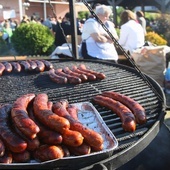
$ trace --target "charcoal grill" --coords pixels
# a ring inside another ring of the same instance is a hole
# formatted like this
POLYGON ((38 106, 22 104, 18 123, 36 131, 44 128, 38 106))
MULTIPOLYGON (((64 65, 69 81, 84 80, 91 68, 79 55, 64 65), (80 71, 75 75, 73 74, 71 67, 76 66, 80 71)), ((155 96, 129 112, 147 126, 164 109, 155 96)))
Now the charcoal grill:
POLYGON ((136 70, 130 67, 124 65, 102 61, 84 60, 60 59, 58 60, 49 60, 54 66, 54 68, 63 68, 67 66, 70 67, 74 65, 84 64, 89 68, 93 70, 103 72, 108 77, 101 81, 87 82, 77 85, 60 85, 53 82, 50 79, 47 71, 39 73, 24 72, 7 74, 0 77, 0 89, 1 87, 0 96, 0 103, 13 103, 16 99, 18 97, 24 94, 31 93, 47 93, 50 101, 56 101, 62 99, 67 99, 69 103, 92 102, 92 97, 104 91, 112 90, 129 96, 136 100, 146 109, 147 119, 147 123, 143 125, 137 125, 136 131, 132 133, 124 131, 121 126, 120 118, 115 114, 109 110, 93 103, 96 108, 111 131, 115 135, 120 145, 114 150, 112 155, 105 159, 105 158, 97 161, 94 159, 84 159, 83 157, 71 160, 69 162, 61 160, 54 160, 43 163, 29 164, 14 164, 6 165, 0 164, 0 169, 42 169, 71 170, 96 169, 96 168, 112 170, 121 166, 130 160, 142 151, 156 136, 164 119, 166 102, 164 93, 158 83, 154 81, 150 76, 146 76, 151 88, 136 70), (156 92, 151 89, 152 85, 156 92))

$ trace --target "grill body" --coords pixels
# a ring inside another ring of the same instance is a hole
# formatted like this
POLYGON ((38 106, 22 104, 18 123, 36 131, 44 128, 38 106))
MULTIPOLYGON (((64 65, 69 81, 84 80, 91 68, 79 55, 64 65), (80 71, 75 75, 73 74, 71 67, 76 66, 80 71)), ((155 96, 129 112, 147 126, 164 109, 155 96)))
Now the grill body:
POLYGON ((132 133, 126 132, 122 129, 120 119, 116 114, 105 108, 99 106, 93 103, 96 108, 111 131, 115 135, 120 145, 113 151, 112 155, 105 153, 101 154, 99 158, 90 157, 79 157, 68 160, 62 160, 64 159, 50 161, 42 163, 16 164, 12 164, 8 165, 0 164, 0 169, 48 169, 55 169, 59 170, 72 169, 92 169, 98 167, 106 167, 110 170, 116 169, 130 160, 143 150, 155 137, 159 131, 165 115, 165 105, 166 101, 164 93, 158 83, 157 83, 150 77, 146 76, 148 81, 147 83, 135 69, 119 64, 114 63, 89 60, 66 60, 48 60, 53 63, 55 69, 74 66, 75 65, 84 64, 91 69, 105 74, 107 78, 101 81, 87 82, 77 85, 69 85, 71 84, 61 85, 51 81, 48 75, 48 71, 38 73, 28 72, 12 73, 4 75, 0 77, 0 88, 4 90, 0 90, 0 103, 13 103, 16 99, 18 97, 24 94, 31 93, 47 93, 49 97, 49 100, 54 102, 63 99, 67 99, 69 103, 92 102, 92 97, 105 91, 116 91, 128 96, 136 100, 145 108, 147 116, 147 123, 143 125, 137 125, 136 131, 132 133), (148 84, 151 84, 157 92, 156 94, 148 84))

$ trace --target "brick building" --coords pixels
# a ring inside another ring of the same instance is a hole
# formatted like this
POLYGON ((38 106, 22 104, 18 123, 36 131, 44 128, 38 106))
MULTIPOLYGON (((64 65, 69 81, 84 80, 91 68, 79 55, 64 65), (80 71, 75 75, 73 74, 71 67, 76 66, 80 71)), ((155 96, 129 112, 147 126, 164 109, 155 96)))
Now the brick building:
MULTIPOLYGON (((30 1, 22 0, 1 0, 0 3, 0 7, 4 7, 2 8, 0 8, 0 21, 1 23, 4 19, 13 18, 17 19, 20 22, 24 14, 25 15, 29 16, 35 15, 38 17, 40 17, 46 19, 48 15, 53 15, 50 4, 49 3, 47 0, 28 0, 30 1)), ((64 14, 69 11, 69 3, 62 0, 52 0, 51 3, 57 16, 63 18, 64 14)), ((76 16, 79 11, 86 11, 88 10, 83 3, 75 3, 75 10, 76 16)))

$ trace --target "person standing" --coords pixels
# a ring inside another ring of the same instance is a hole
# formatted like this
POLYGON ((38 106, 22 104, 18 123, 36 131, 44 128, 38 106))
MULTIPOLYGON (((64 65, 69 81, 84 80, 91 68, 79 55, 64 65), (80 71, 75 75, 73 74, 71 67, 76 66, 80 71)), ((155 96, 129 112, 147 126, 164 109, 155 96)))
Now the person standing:
POLYGON ((130 53, 139 48, 143 46, 145 42, 145 34, 143 29, 141 25, 137 22, 135 13, 129 10, 126 10, 122 12, 120 17, 121 19, 120 36, 119 40, 118 41, 119 43, 125 50, 126 51, 130 53))
POLYGON ((145 36, 146 34, 146 21, 144 17, 144 13, 141 11, 137 11, 136 13, 138 22, 140 23, 144 30, 145 36))
MULTIPOLYGON (((100 23, 94 18, 91 18, 87 19, 83 26, 82 33, 82 39, 83 41, 81 45, 81 54, 84 59, 95 59, 106 60, 110 60, 114 62, 117 62, 118 58, 118 55, 113 42, 109 35, 108 34, 104 29, 100 23)), ((109 18, 112 12, 111 8, 105 5, 97 5, 95 11, 97 16, 108 29, 117 40, 118 38, 118 36, 116 32, 115 27, 113 22, 109 21, 109 18)))

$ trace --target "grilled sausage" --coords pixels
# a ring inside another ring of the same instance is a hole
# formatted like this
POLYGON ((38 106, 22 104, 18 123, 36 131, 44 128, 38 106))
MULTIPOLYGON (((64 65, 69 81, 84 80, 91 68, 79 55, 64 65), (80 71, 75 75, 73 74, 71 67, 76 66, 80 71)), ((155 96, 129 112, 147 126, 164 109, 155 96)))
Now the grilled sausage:
POLYGON ((0 77, 2 75, 5 69, 5 67, 3 63, 0 63, 0 77))
POLYGON ((56 71, 55 69, 55 74, 57 74, 59 76, 66 77, 69 83, 72 84, 80 84, 82 82, 80 78, 76 76, 73 76, 63 72, 62 69, 57 69, 56 71))
POLYGON ((10 151, 15 152, 21 152, 25 150, 27 146, 27 143, 13 130, 15 129, 12 129, 10 120, 10 116, 12 105, 8 104, 9 105, 5 105, 0 108, 0 136, 3 141, 5 145, 10 151))
POLYGON ((22 69, 20 63, 16 62, 11 62, 12 67, 13 65, 13 70, 18 73, 19 71, 20 73, 22 69))
POLYGON ((79 69, 78 68, 77 66, 73 66, 71 70, 77 73, 86 75, 89 81, 93 81, 96 80, 96 76, 94 74, 88 73, 79 69))
POLYGON ((55 70, 53 69, 52 69, 48 71, 48 74, 51 80, 59 84, 66 84, 68 81, 66 77, 59 76, 55 74, 55 70))
POLYGON ((115 100, 108 97, 102 96, 103 95, 98 95, 93 98, 93 101, 99 105, 100 105, 107 108, 111 110, 119 116, 122 122, 122 126, 125 131, 132 132, 136 130, 136 123, 135 118, 133 114, 129 108, 128 108, 124 105, 118 101, 115 100))
POLYGON ((137 123, 142 124, 146 123, 147 119, 146 117, 145 110, 138 102, 129 97, 119 93, 111 91, 105 91, 107 92, 103 92, 102 95, 108 97, 109 97, 122 103, 132 110, 133 114, 135 115, 136 121, 137 123))
POLYGON ((38 161, 42 162, 55 159, 59 159, 64 157, 64 152, 61 146, 49 145, 41 145, 34 153, 34 158, 38 161))
POLYGON ((13 68, 12 67, 11 63, 7 62, 3 62, 4 66, 5 66, 5 70, 3 70, 7 73, 11 73, 13 68))
POLYGON ((84 138, 84 141, 92 147, 95 151, 99 151, 103 149, 103 139, 101 135, 93 130, 84 126, 78 121, 74 119, 73 118, 68 112, 64 106, 62 106, 62 104, 58 102, 53 105, 53 109, 54 113, 58 114, 58 115, 63 117, 69 120, 70 124, 70 129, 76 131, 80 132, 84 138))
POLYGON ((78 156, 83 155, 87 155, 91 153, 91 149, 90 145, 89 145, 84 142, 83 144, 77 147, 68 147, 69 150, 71 154, 78 156))
MULTIPOLYGON (((28 113, 30 118, 37 124, 40 129, 39 133, 37 135, 40 141, 46 144, 57 145, 62 143, 62 135, 57 132, 52 130, 48 128, 38 121, 34 115, 33 110, 33 108, 31 104, 30 107, 28 109, 28 113)), ((53 102, 49 102, 47 103, 51 103, 53 102)), ((51 105, 50 107, 52 107, 51 105)), ((50 109, 51 111, 51 108, 50 109)))
POLYGON ((43 124, 51 129, 56 131, 60 133, 62 133, 64 129, 68 129, 70 128, 70 124, 68 120, 64 118, 57 115, 50 110, 48 108, 47 101, 48 103, 48 98, 47 94, 43 93, 42 94, 38 94, 35 98, 33 104, 33 108, 35 117, 43 124))
POLYGON ((63 70, 64 72, 72 76, 74 76, 79 77, 82 81, 83 82, 87 81, 88 79, 86 75, 77 73, 72 71, 72 70, 68 68, 70 67, 65 67, 63 70))
POLYGON ((83 64, 82 64, 78 66, 78 70, 79 69, 85 72, 90 73, 95 75, 97 79, 102 80, 106 78, 106 75, 102 73, 97 72, 86 68, 87 67, 83 64))
POLYGON ((16 126, 24 135, 30 139, 31 139, 35 138, 37 134, 40 130, 39 128, 32 119, 29 118, 27 110, 28 104, 34 99, 35 95, 36 94, 28 94, 24 95, 20 96, 22 97, 17 98, 13 105, 11 112, 12 119, 16 126))
POLYGON ((31 155, 29 151, 26 150, 20 153, 12 153, 13 162, 16 163, 25 163, 30 161, 31 155))
POLYGON ((45 65, 42 61, 38 60, 35 60, 36 64, 37 64, 36 71, 41 72, 43 72, 45 69, 45 65))
POLYGON ((0 157, 2 157, 4 155, 5 151, 5 147, 4 143, 0 138, 0 157))
POLYGON ((24 60, 20 62, 21 67, 22 65, 23 70, 28 71, 30 70, 30 63, 28 61, 24 61, 24 60))
POLYGON ((6 151, 4 155, 1 157, 0 158, 0 163, 11 164, 12 162, 13 161, 11 152, 7 151, 6 151))
POLYGON ((50 61, 46 60, 41 60, 44 64, 45 66, 45 70, 49 70, 53 68, 53 65, 50 61))
POLYGON ((76 120, 78 121, 78 108, 74 105, 69 104, 67 108, 66 108, 71 117, 72 117, 76 120))
POLYGON ((30 65, 29 71, 34 71, 36 69, 37 65, 35 61, 33 60, 28 60, 28 62, 30 65))

